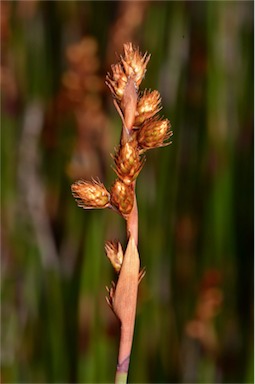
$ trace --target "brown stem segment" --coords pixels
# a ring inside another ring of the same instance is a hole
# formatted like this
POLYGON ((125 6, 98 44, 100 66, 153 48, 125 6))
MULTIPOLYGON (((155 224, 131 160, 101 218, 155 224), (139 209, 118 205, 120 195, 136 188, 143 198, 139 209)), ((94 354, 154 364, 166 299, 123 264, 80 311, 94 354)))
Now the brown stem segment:
MULTIPOLYGON (((134 239, 136 246, 138 245, 138 211, 136 195, 134 193, 134 201, 132 210, 127 220, 127 231, 128 237, 132 235, 134 239)), ((134 189, 135 187, 135 181, 134 184, 134 189)))
POLYGON ((134 80, 130 78, 129 77, 124 93, 123 98, 121 102, 121 108, 123 112, 124 116, 125 125, 128 130, 131 130, 133 127, 137 105, 137 98, 138 100, 137 92, 134 80))

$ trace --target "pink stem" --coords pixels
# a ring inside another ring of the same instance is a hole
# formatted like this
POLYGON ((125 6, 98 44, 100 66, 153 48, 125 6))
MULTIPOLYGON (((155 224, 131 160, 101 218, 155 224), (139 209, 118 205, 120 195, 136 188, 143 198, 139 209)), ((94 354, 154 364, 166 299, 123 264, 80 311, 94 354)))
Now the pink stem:
MULTIPOLYGON (((135 241, 136 247, 138 244, 138 211, 136 195, 134 195, 134 202, 132 210, 127 220, 127 230, 128 238, 131 234, 132 235, 135 241)), ((135 189, 135 186, 134 187, 135 189)))

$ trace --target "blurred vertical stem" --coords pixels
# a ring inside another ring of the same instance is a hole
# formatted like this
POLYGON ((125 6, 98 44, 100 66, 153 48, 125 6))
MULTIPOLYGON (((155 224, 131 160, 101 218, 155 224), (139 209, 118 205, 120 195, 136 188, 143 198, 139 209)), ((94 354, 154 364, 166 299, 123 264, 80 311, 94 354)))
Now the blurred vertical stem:
POLYGON ((47 352, 51 357, 52 376, 58 381, 66 379, 66 373, 67 363, 64 352, 63 305, 63 299, 61 293, 61 288, 60 271, 58 259, 58 253, 55 244, 46 207, 46 195, 44 185, 41 179, 39 166, 40 162, 40 157, 38 153, 39 139, 41 134, 43 119, 43 110, 40 103, 35 102, 28 105, 25 111, 22 135, 20 140, 18 176, 21 194, 25 199, 24 203, 26 204, 41 257, 41 262, 43 270, 45 282, 44 286, 45 290, 46 309, 48 324, 48 331, 49 349, 47 352), (64 369, 62 366, 65 360, 64 369), (54 331, 58 329, 58 334, 54 331))
POLYGON ((209 1, 208 6, 208 44, 209 48, 208 53, 209 57, 208 80, 207 114, 208 118, 207 123, 208 130, 209 164, 212 177, 212 194, 209 200, 208 214, 210 215, 212 221, 209 231, 208 238, 210 238, 213 227, 214 245, 210 248, 213 253, 214 262, 220 266, 226 262, 226 256, 232 257, 232 236, 233 230, 231 217, 233 198, 232 194, 233 158, 233 147, 235 143, 237 131, 237 106, 233 105, 234 100, 233 96, 237 91, 234 79, 235 79, 236 64, 239 59, 234 55, 238 51, 235 46, 237 39, 234 38, 236 29, 235 20, 227 27, 228 23, 228 19, 233 17, 234 7, 229 8, 225 2, 213 4, 209 1), (233 28, 228 38, 226 28, 233 28))
POLYGON ((67 381, 68 363, 66 353, 64 328, 65 324, 61 278, 58 253, 46 203, 46 186, 42 176, 41 137, 44 124, 44 105, 41 100, 50 95, 52 91, 52 76, 54 64, 46 62, 50 57, 47 52, 51 42, 46 35, 46 30, 50 27, 44 23, 42 12, 36 11, 33 16, 21 19, 20 30, 15 30, 14 41, 16 48, 20 53, 17 65, 22 77, 27 82, 23 84, 24 99, 27 100, 24 109, 24 118, 19 146, 18 178, 21 195, 24 199, 34 235, 37 241, 39 253, 41 257, 42 290, 43 306, 40 321, 43 331, 43 335, 41 339, 43 355, 43 369, 45 376, 45 381, 62 382, 67 381))

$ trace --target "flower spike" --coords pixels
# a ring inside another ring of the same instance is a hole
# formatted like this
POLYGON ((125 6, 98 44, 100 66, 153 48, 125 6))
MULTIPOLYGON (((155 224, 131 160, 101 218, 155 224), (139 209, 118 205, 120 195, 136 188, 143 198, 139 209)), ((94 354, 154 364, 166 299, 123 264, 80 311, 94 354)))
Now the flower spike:
POLYGON ((161 99, 160 94, 157 90, 140 92, 139 87, 144 77, 150 57, 147 53, 143 54, 130 42, 124 44, 124 52, 117 63, 111 66, 112 74, 108 73, 106 77, 106 83, 112 93, 114 106, 119 114, 122 122, 122 128, 119 145, 112 156, 115 166, 114 170, 117 176, 109 192, 99 180, 86 181, 82 180, 78 181, 71 186, 72 192, 79 206, 85 209, 109 207, 118 212, 126 221, 126 226, 128 242, 125 252, 119 242, 107 241, 105 245, 105 253, 118 275, 117 282, 111 282, 110 286, 106 288, 108 292, 107 302, 121 324, 120 344, 115 382, 118 383, 126 381, 128 371, 134 328, 138 287, 145 274, 145 269, 140 269, 140 260, 137 247, 138 241, 138 211, 135 191, 137 178, 144 165, 145 159, 144 152, 150 149, 166 146, 170 144, 169 139, 172 135, 171 125, 168 119, 159 118, 158 113, 161 109, 161 99))
POLYGON ((110 89, 115 98, 121 101, 123 97, 125 88, 129 78, 133 80, 137 88, 138 88, 145 74, 147 64, 151 56, 146 53, 142 56, 138 49, 133 47, 132 43, 124 43, 124 57, 120 56, 120 62, 116 64, 111 66, 112 72, 112 76, 108 73, 106 77, 106 83, 110 89))

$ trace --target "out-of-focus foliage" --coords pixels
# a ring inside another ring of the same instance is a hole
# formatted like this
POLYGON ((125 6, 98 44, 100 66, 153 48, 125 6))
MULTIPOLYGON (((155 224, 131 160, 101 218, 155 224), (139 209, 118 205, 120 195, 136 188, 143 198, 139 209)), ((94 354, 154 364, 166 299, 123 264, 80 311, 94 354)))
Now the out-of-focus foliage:
POLYGON ((171 122, 174 133, 172 146, 149 153, 137 187, 139 211, 139 247, 142 264, 148 271, 139 288, 139 301, 129 379, 131 383, 170 382, 208 383, 228 382, 253 383, 253 54, 253 2, 241 1, 161 1, 152 2, 146 1, 33 1, 1 1, 1 78, 2 100, 1 127, 1 234, 2 238, 1 299, 1 382, 6 383, 66 383, 113 382, 117 357, 119 325, 105 302, 105 288, 115 276, 104 254, 104 241, 118 238, 125 244, 125 226, 120 217, 108 210, 85 211, 77 207, 70 191, 70 184, 79 178, 99 177, 109 187, 114 179, 109 154, 118 143, 121 125, 104 80, 124 42, 131 41, 152 55, 142 87, 160 90, 164 112, 171 122))

